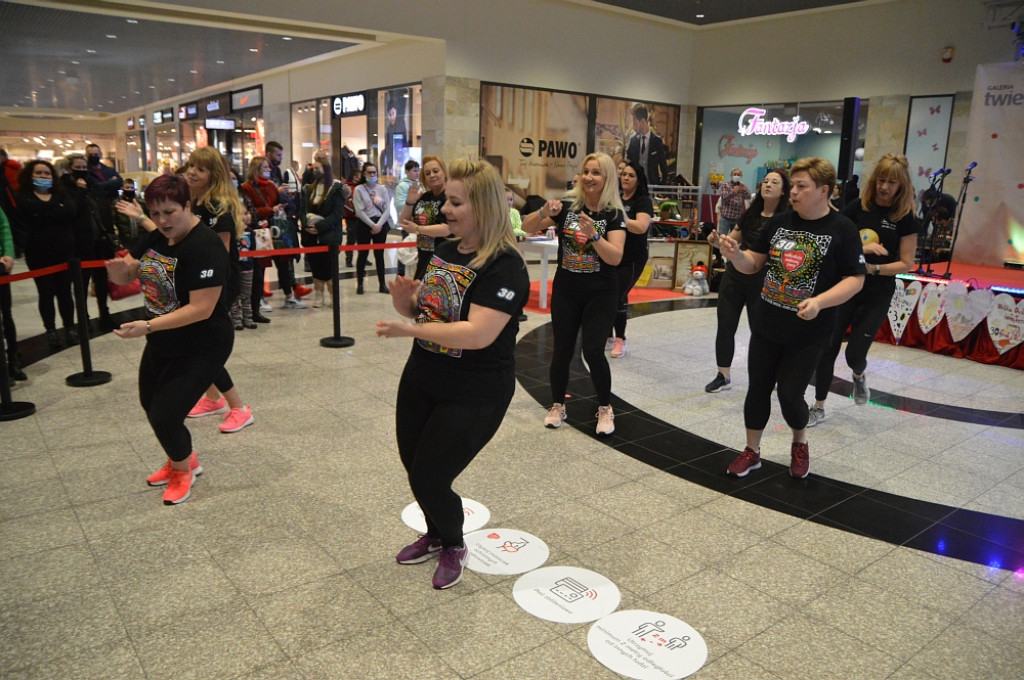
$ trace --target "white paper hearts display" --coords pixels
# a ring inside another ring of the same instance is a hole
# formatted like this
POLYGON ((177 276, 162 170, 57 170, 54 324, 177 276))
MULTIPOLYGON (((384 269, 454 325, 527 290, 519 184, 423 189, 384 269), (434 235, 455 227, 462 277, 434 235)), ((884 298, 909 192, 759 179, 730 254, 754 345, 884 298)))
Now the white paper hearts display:
POLYGON ((1024 341, 1024 299, 1015 304, 1012 296, 1004 293, 996 296, 987 317, 987 323, 991 340, 1001 356, 1011 349, 1024 341))
POLYGON ((922 291, 922 282, 914 280, 904 288, 901 282, 897 282, 888 313, 888 317, 893 335, 897 342, 901 339, 922 291))
POLYGON ((965 283, 960 282, 954 282, 948 285, 945 295, 946 299, 946 322, 954 342, 959 342, 966 338, 981 321, 985 319, 993 305, 995 295, 988 289, 977 289, 968 293, 965 283))
POLYGON ((945 294, 946 290, 946 284, 940 285, 933 282, 924 286, 917 308, 918 323, 922 332, 926 334, 932 331, 944 317, 947 298, 945 294))

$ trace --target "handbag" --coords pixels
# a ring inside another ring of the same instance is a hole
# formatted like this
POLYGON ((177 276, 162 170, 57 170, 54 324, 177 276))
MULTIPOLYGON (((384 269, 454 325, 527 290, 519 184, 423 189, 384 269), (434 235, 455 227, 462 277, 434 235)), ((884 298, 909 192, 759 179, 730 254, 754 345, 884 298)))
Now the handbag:
POLYGON ((272 231, 270 227, 261 227, 252 230, 255 244, 255 250, 270 250, 274 248, 272 236, 272 231))
POLYGON ((272 244, 275 249, 284 248, 290 248, 294 247, 294 240, 292 226, 291 222, 285 217, 273 217, 270 222, 270 229, 272 237, 272 244))
MULTIPOLYGON (((417 248, 406 247, 396 249, 399 261, 404 265, 410 265, 416 262, 418 258, 418 252, 417 248)), ((402 243, 408 243, 415 244, 417 240, 417 234, 411 233, 402 239, 402 243)))

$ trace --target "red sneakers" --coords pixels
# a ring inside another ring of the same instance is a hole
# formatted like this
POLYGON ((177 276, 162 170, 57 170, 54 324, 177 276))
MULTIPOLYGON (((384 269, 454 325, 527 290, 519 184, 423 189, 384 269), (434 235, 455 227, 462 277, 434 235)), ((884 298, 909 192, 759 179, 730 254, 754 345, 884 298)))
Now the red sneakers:
POLYGON ((293 290, 296 298, 301 298, 306 296, 313 292, 313 289, 299 284, 295 284, 293 290))
POLYGON ((760 454, 747 446, 742 452, 728 467, 727 474, 739 477, 745 477, 751 470, 755 470, 761 468, 760 454))
POLYGON ((171 468, 168 482, 163 494, 163 503, 166 505, 173 505, 178 504, 184 501, 189 497, 191 489, 195 476, 192 470, 178 470, 171 468))
POLYGON ((211 400, 204 395, 189 412, 187 417, 194 418, 224 413, 228 411, 227 401, 222 397, 216 401, 211 400))
POLYGON ((232 433, 237 432, 246 427, 254 422, 254 419, 250 407, 246 405, 240 408, 230 410, 219 427, 221 433, 232 433))
POLYGON ((798 443, 794 442, 791 447, 791 460, 790 473, 792 477, 801 479, 807 477, 809 473, 809 449, 807 443, 798 443))
MULTIPOLYGON (((165 465, 147 478, 147 484, 151 486, 162 486, 167 484, 170 477, 172 468, 169 458, 165 465)), ((203 473, 202 468, 198 462, 196 453, 192 452, 188 458, 189 464, 189 468, 193 473, 197 477, 203 473)))

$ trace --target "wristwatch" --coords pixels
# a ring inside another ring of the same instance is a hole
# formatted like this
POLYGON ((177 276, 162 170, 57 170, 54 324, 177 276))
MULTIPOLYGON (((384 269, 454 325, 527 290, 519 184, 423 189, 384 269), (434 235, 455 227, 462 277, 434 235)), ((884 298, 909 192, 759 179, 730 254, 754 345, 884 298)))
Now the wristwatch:
POLYGON ((595 242, 599 240, 600 240, 601 236, 600 233, 596 233, 595 231, 595 235, 594 235, 591 240, 595 242))
POLYGON ((874 275, 880 275, 880 270, 881 272, 880 265, 875 264, 877 265, 874 265, 874 275))

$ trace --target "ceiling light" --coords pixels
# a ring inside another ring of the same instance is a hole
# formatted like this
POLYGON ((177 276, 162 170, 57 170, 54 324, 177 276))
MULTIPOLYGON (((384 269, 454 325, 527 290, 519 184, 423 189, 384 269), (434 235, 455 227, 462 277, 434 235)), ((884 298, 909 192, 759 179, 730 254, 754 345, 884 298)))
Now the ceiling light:
POLYGON ((66 75, 66 71, 62 70, 56 72, 61 75, 66 75))
POLYGON ((126 19, 127 23, 133 24, 137 24, 139 23, 138 20, 134 19, 126 19))
POLYGON ((111 39, 117 39, 117 35, 113 34, 106 34, 106 38, 111 39))
POLYGON ((156 86, 154 85, 150 85, 149 87, 148 85, 149 89, 156 89, 156 86))
POLYGON ((198 71, 193 69, 194 70, 190 70, 190 73, 193 74, 198 74, 198 71))
POLYGON ((258 52, 258 49, 256 48, 249 48, 249 51, 254 53, 258 52))
POLYGON ((217 60, 216 64, 221 64, 221 65, 225 64, 225 61, 223 60, 217 60))
POLYGON ((74 65, 79 65, 80 63, 80 62, 76 60, 72 60, 70 63, 74 65))
POLYGON ((282 40, 289 41, 293 40, 293 38, 289 36, 282 36, 282 40))
POLYGON ((87 49, 86 52, 90 54, 95 54, 97 53, 96 50, 92 49, 87 49))
POLYGON ((697 19, 701 19, 705 18, 705 15, 703 14, 697 14, 696 17, 697 19))
POLYGON ((168 78, 167 81, 170 82, 176 82, 174 78, 168 78))

